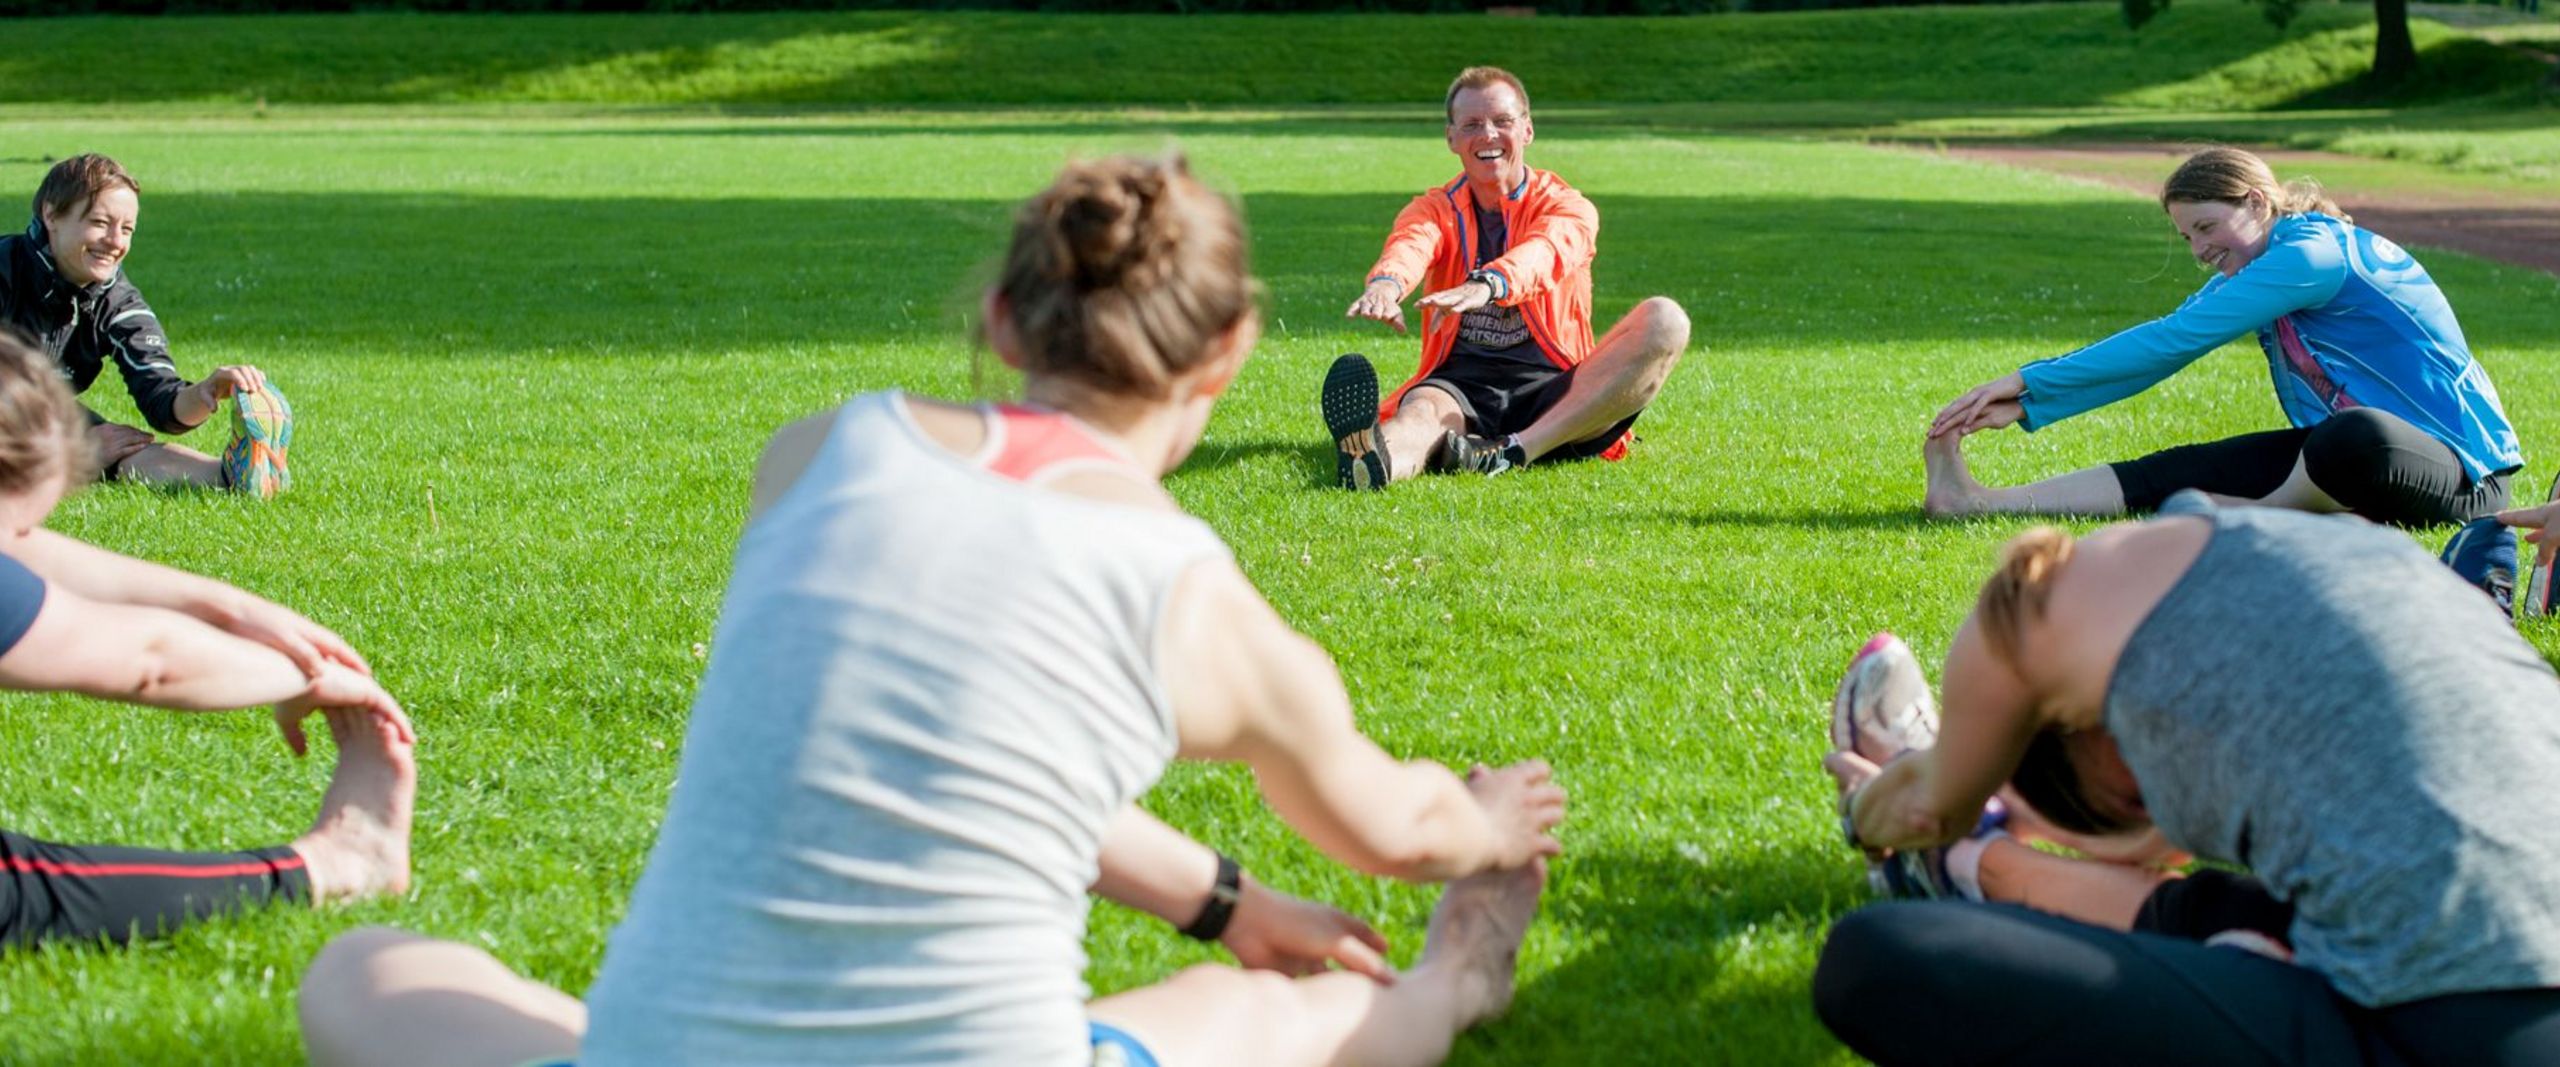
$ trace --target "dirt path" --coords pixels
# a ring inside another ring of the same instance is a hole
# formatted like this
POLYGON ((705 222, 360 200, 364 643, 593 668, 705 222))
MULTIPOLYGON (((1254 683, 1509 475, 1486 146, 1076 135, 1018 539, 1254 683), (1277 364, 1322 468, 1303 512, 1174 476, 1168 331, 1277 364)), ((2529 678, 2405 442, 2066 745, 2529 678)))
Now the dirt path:
MULTIPOLYGON (((2420 193, 2401 191, 2369 194, 2345 183, 2330 183, 2329 192, 2362 225, 2406 245, 2442 247, 2560 275, 2560 198, 2462 192, 2420 193)), ((2156 196, 2159 181, 2187 151, 2183 145, 2153 143, 1946 146, 1947 154, 2054 173, 2156 196)), ((2366 161, 2333 153, 2277 149, 2254 149, 2281 174, 2322 173, 2324 163, 2366 161)))

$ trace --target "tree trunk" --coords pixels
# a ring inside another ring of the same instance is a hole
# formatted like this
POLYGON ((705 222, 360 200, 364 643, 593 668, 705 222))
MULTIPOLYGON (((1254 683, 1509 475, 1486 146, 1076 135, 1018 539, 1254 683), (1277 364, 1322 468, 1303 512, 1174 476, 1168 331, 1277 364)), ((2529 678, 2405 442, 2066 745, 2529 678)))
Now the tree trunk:
POLYGON ((2374 84, 2385 87, 2399 84, 2416 70, 2418 61, 2408 26, 2408 0, 2375 0, 2376 40, 2371 79, 2374 84))

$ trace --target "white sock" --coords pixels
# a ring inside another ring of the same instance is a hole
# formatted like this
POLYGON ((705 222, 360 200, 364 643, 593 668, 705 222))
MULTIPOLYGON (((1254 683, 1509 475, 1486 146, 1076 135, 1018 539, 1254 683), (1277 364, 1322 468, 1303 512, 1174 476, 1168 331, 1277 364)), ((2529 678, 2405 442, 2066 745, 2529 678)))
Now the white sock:
POLYGON ((1964 839, 1948 847, 1945 859, 1949 879, 1968 900, 1981 901, 1984 897, 1980 882, 1980 866, 1984 852, 1993 841, 2008 839, 2010 835, 2004 830, 1996 830, 1990 833, 1964 839))

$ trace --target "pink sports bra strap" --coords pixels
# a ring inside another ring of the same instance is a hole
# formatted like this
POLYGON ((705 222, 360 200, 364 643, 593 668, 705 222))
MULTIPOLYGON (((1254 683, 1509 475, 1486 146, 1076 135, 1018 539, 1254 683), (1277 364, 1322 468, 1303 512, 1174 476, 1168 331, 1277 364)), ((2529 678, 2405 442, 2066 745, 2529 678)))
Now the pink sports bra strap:
POLYGON ((983 459, 984 467, 1001 476, 1025 483, 1038 483, 1061 472, 1064 467, 1097 464, 1126 468, 1131 463, 1123 453, 1101 440, 1083 422, 1061 411, 1003 403, 987 409, 993 448, 983 459))

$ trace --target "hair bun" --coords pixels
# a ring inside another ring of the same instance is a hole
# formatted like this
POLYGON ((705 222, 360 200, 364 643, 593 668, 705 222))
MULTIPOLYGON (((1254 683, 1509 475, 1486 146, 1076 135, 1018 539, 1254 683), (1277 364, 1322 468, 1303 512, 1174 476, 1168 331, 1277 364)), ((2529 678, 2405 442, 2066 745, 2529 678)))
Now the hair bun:
POLYGON ((1167 186, 1164 168, 1148 167, 1074 173, 1071 187, 1054 201, 1054 229, 1063 247, 1066 272, 1078 288, 1087 290, 1127 285, 1145 286, 1153 283, 1182 237, 1178 213, 1165 211, 1167 186))

